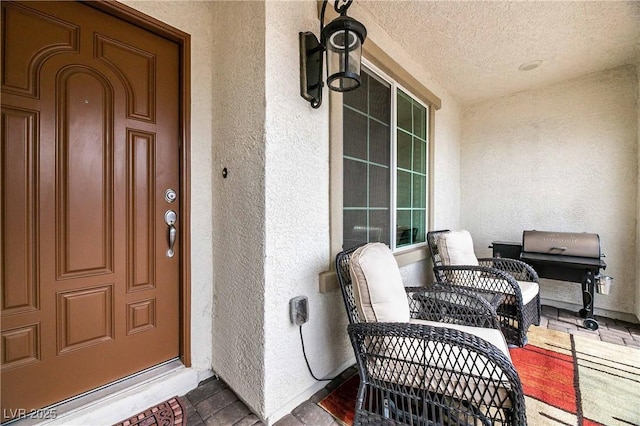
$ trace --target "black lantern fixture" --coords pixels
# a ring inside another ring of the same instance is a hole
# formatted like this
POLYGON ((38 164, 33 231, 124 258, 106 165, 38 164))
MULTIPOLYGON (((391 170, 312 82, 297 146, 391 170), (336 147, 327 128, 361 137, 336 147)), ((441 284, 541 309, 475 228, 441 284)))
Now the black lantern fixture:
POLYGON ((345 15, 353 0, 348 0, 340 6, 341 0, 335 0, 334 9, 340 15, 326 26, 324 26, 324 16, 328 0, 323 0, 320 19, 320 42, 312 32, 299 32, 300 48, 300 58, 301 96, 311 103, 312 108, 319 108, 322 101, 322 89, 324 84, 322 76, 323 62, 323 51, 327 56, 327 84, 331 90, 342 92, 357 89, 360 85, 360 77, 362 44, 366 37, 366 29, 363 24, 345 15))

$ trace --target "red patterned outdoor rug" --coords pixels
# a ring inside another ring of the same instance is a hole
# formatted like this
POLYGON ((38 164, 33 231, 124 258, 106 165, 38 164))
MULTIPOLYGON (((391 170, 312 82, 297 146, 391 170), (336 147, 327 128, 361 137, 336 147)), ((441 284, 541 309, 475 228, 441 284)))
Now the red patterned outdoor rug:
MULTIPOLYGON (((511 356, 521 379, 526 397, 527 420, 530 426, 547 425, 551 426, 562 425, 580 426, 611 425, 640 425, 640 350, 538 327, 531 327, 528 334, 529 344, 523 348, 511 349, 511 356)), ((319 404, 343 424, 352 426, 359 378, 355 375, 325 397, 319 404)))
POLYGON ((612 344, 584 337, 532 326, 528 334, 529 344, 523 348, 511 349, 511 356, 521 379, 526 396, 527 416, 530 425, 640 425, 640 350, 630 347, 612 344))
POLYGON ((187 425, 187 414, 178 397, 174 397, 128 419, 115 425, 116 426, 162 426, 187 425))

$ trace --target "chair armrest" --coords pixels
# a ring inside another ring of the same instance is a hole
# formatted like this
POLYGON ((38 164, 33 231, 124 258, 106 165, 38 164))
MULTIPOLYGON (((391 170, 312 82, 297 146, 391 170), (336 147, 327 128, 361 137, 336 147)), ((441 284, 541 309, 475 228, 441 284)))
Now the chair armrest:
POLYGON ((491 293, 500 293, 516 297, 519 304, 522 304, 522 297, 521 290, 515 278, 509 274, 501 270, 485 266, 459 265, 448 265, 444 266, 437 266, 433 268, 438 284, 460 287, 474 292, 491 293))
POLYGON ((407 394, 423 401, 427 407, 442 407, 443 401, 455 411, 460 410, 459 418, 480 419, 491 424, 491 418, 504 420, 504 409, 510 412, 512 424, 526 425, 525 403, 520 379, 510 359, 499 348, 479 337, 459 330, 420 324, 396 323, 360 323, 348 325, 348 331, 356 356, 361 382, 357 406, 362 407, 364 398, 364 390, 368 387, 381 390, 392 402, 407 394))
POLYGON ((516 259, 502 258, 483 258, 478 260, 480 265, 495 268, 506 272, 513 276, 516 280, 534 282, 539 282, 539 278, 537 272, 528 264, 522 261, 516 259))
POLYGON ((435 287, 405 287, 412 318, 417 319, 457 324, 500 329, 500 323, 495 308, 485 299, 469 291, 451 286, 442 285, 435 287))

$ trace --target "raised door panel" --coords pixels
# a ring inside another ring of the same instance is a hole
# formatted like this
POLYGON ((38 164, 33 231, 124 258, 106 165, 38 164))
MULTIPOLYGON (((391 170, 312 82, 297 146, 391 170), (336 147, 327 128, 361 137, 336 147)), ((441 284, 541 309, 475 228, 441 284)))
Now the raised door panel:
POLYGON ((1 355, 2 372, 27 365, 36 362, 40 361, 40 329, 39 324, 32 324, 26 326, 2 331, 1 336, 2 349, 1 355))
POLYGON ((128 181, 128 214, 129 218, 128 235, 128 292, 147 290, 155 287, 155 238, 156 234, 154 216, 156 211, 154 194, 155 182, 155 135, 151 133, 129 129, 127 133, 128 147, 127 159, 128 181))
POLYGON ((39 72, 42 65, 47 59, 54 55, 66 52, 78 52, 79 40, 79 30, 78 26, 58 18, 15 4, 9 4, 5 2, 2 6, 2 22, 3 32, 2 91, 8 93, 13 93, 35 98, 39 97, 39 72), (19 45, 19 49, 9 48, 19 45), (37 27, 37 32, 30 31, 37 27))
POLYGON ((57 86, 58 131, 57 138, 59 165, 57 169, 56 189, 58 210, 57 261, 58 279, 109 273, 113 272, 113 193, 113 96, 110 84, 94 71, 81 66, 72 66, 63 70, 59 75, 57 86))
POLYGON ((39 287, 36 250, 37 242, 37 203, 36 190, 38 155, 38 112, 34 111, 2 107, 2 128, 0 158, 1 164, 1 212, 0 227, 2 258, 2 316, 19 314, 38 309, 38 299, 39 287))
POLYGON ((89 346, 108 341, 114 339, 114 307, 113 284, 103 286, 74 291, 61 292, 57 294, 57 321, 58 326, 57 335, 57 348, 58 354, 81 349, 89 346))
POLYGON ((95 37, 95 44, 96 58, 106 64, 115 71, 127 89, 127 117, 151 122, 155 122, 156 74, 156 58, 154 54, 141 49, 97 33, 95 37))

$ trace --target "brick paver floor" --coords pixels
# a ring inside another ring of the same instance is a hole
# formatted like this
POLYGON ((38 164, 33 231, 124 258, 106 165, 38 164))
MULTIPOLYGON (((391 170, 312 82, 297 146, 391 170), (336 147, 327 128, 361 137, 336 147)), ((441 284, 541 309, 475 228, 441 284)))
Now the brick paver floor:
MULTIPOLYGON (((238 426, 263 425, 259 418, 248 409, 228 387, 224 382, 215 378, 211 378, 202 382, 198 387, 181 398, 187 410, 188 420, 188 426, 214 425, 219 426, 240 425, 238 426)), ((541 327, 562 331, 612 343, 640 348, 640 324, 632 323, 596 316, 599 326, 598 330, 592 331, 585 328, 582 324, 582 319, 573 312, 548 306, 542 306, 541 327)), ((355 372, 355 367, 351 367, 307 401, 298 406, 289 414, 277 422, 274 426, 300 426, 304 425, 321 426, 338 426, 332 416, 316 404, 327 394, 355 372)))

